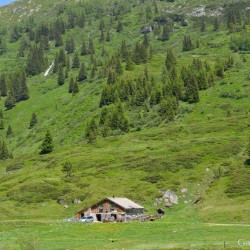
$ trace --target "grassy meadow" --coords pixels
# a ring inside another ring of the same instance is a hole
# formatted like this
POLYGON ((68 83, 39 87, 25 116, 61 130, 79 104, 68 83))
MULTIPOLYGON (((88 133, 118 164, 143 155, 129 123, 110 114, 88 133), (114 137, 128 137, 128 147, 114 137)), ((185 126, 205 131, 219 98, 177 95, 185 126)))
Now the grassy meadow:
MULTIPOLYGON (((200 102, 192 104, 180 101, 174 121, 168 122, 160 118, 157 107, 149 108, 149 102, 140 107, 133 107, 124 102, 125 112, 130 124, 130 133, 115 133, 105 138, 99 135, 95 141, 88 143, 85 137, 86 125, 92 116, 98 120, 101 110, 99 104, 102 91, 107 79, 96 76, 79 84, 80 92, 74 95, 68 93, 70 77, 77 77, 79 69, 71 69, 68 78, 63 86, 57 85, 57 74, 37 75, 27 79, 30 98, 26 101, 18 102, 12 110, 5 110, 4 103, 7 97, 1 97, 0 104, 3 114, 4 129, 0 130, 0 141, 4 140, 9 150, 15 157, 0 162, 0 250, 31 250, 84 249, 88 250, 109 249, 250 249, 250 167, 246 164, 250 130, 250 56, 249 51, 232 51, 229 46, 233 36, 222 22, 218 31, 213 31, 213 16, 207 18, 205 31, 201 32, 196 18, 188 15, 192 10, 205 4, 209 14, 221 4, 218 0, 195 0, 189 1, 177 0, 173 2, 157 1, 158 8, 175 13, 182 10, 188 20, 188 26, 183 26, 178 22, 174 23, 174 28, 169 41, 161 42, 153 32, 148 35, 150 44, 154 50, 152 58, 145 64, 134 65, 134 71, 125 71, 125 62, 122 63, 123 75, 135 78, 147 69, 150 75, 154 77, 157 84, 161 82, 167 48, 172 48, 177 58, 177 70, 191 64, 194 58, 205 60, 212 66, 233 56, 234 66, 226 71, 223 78, 216 77, 214 86, 199 92, 200 102), (74 217, 76 212, 102 199, 113 195, 117 197, 126 197, 144 206, 149 214, 155 214, 158 207, 166 210, 165 218, 150 222, 142 222, 99 224, 68 223, 65 219, 74 217), (173 190, 179 197, 179 204, 167 209, 163 204, 155 205, 156 198, 160 198, 162 190, 173 190), (53 137, 54 149, 50 154, 40 155, 39 148, 48 127, 53 137), (194 43, 198 41, 200 45, 188 52, 182 52, 182 41, 185 34, 190 34, 194 43), (68 177, 62 169, 65 162, 72 162, 72 175, 68 177), (37 114, 38 122, 34 129, 29 129, 30 118, 33 112, 37 114), (12 126, 14 134, 12 138, 5 138, 8 125, 12 126), (79 205, 71 202, 77 197, 82 201, 79 205), (66 210, 60 203, 61 199, 69 206, 66 210), (183 193, 184 188, 189 191, 183 193)), ((131 12, 123 14, 123 33, 116 32, 117 20, 110 21, 110 15, 102 17, 106 24, 105 33, 109 30, 111 35, 111 42, 100 43, 99 19, 91 15, 83 29, 76 27, 65 32, 63 39, 74 37, 77 51, 80 51, 82 41, 93 37, 96 52, 95 58, 99 67, 119 49, 123 40, 132 48, 137 41, 142 42, 144 38, 139 30, 148 24, 141 14, 146 7, 128 0, 124 5, 132 5, 131 12), (105 45, 106 57, 100 54, 105 45)), ((35 24, 54 20, 58 15, 66 21, 67 11, 77 9, 80 1, 27 1, 23 0, 0 9, 1 16, 0 31, 8 37, 12 26, 17 23, 24 24, 31 13, 36 12, 35 24)), ((0 73, 10 74, 14 69, 25 67, 28 51, 24 51, 26 56, 17 58, 19 42, 11 43, 7 41, 7 53, 0 56, 0 73)), ((46 55, 49 66, 59 50, 52 41, 46 55)), ((89 76, 91 69, 91 55, 80 56, 80 60, 85 62, 89 76)), ((245 23, 245 31, 237 31, 237 35, 249 32, 250 25, 245 23)), ((247 1, 230 1, 231 5, 239 3, 247 7, 247 1)), ((105 5, 105 1, 92 1, 94 6, 105 5)), ((73 54, 68 56, 72 60, 73 54)))

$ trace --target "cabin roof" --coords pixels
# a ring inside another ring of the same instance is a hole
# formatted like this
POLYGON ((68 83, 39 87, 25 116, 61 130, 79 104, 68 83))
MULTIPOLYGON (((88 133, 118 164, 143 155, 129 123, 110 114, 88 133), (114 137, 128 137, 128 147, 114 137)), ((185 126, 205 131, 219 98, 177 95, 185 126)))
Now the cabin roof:
POLYGON ((79 213, 88 209, 89 208, 99 204, 100 203, 101 203, 106 200, 108 200, 124 209, 143 209, 145 208, 141 206, 127 198, 108 197, 94 204, 89 207, 86 208, 79 211, 77 212, 79 213))
POLYGON ((119 198, 113 197, 115 198, 107 198, 107 199, 125 209, 142 209, 145 208, 132 201, 127 198, 119 198))

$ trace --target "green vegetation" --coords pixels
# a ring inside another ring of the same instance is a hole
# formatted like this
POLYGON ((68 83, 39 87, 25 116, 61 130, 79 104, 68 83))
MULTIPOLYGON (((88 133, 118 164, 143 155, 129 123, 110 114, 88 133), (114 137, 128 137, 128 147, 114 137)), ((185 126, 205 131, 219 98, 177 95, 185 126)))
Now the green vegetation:
POLYGON ((227 247, 237 249, 237 242, 240 238, 248 240, 249 230, 247 226, 250 222, 249 209, 250 205, 249 100, 250 88, 249 43, 250 13, 247 1, 237 0, 222 5, 218 0, 171 1, 145 0, 94 1, 20 0, 11 5, 1 8, 0 39, 0 207, 0 248, 43 249, 108 249, 129 248, 144 249, 155 248, 210 249, 227 247), (77 211, 107 196, 125 196, 145 206, 150 214, 154 214, 159 207, 164 208, 164 204, 156 206, 155 201, 161 190, 173 190, 179 197, 179 204, 168 210, 164 219, 145 223, 89 225, 62 222, 64 218, 73 217, 77 211), (76 198, 82 200, 80 204, 71 203, 76 198), (185 188, 189 191, 186 195, 180 191, 185 188))

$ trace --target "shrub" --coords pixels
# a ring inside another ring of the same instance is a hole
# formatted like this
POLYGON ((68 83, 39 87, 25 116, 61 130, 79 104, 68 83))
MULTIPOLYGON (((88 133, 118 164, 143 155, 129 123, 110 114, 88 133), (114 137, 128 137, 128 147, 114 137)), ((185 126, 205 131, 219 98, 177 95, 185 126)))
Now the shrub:
POLYGON ((6 172, 8 172, 22 169, 24 167, 24 163, 20 162, 21 163, 16 162, 18 163, 12 163, 7 166, 6 167, 6 172))

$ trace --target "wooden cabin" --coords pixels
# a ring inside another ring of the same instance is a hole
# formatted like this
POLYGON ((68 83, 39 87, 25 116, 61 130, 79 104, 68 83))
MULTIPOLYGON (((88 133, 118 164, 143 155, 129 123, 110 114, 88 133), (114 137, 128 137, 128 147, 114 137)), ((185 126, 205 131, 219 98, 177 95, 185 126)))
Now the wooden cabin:
POLYGON ((107 218, 113 217, 116 220, 120 219, 126 215, 134 215, 143 214, 145 208, 132 201, 126 198, 118 198, 114 197, 112 198, 106 198, 96 203, 89 207, 82 210, 77 213, 77 218, 79 219, 83 217, 84 216, 89 216, 89 215, 93 216, 95 220, 99 221, 103 221, 107 218))

